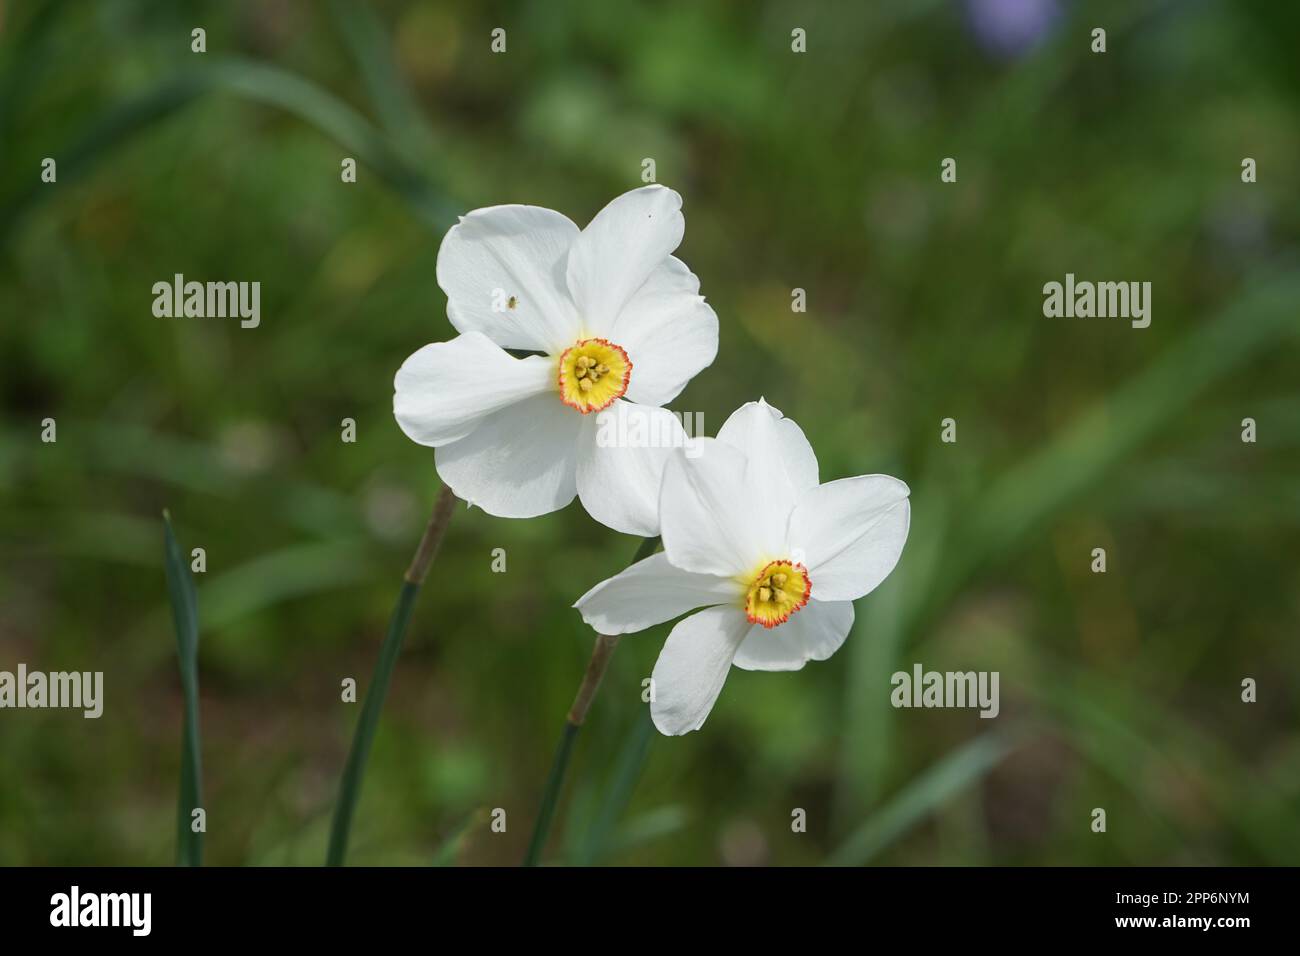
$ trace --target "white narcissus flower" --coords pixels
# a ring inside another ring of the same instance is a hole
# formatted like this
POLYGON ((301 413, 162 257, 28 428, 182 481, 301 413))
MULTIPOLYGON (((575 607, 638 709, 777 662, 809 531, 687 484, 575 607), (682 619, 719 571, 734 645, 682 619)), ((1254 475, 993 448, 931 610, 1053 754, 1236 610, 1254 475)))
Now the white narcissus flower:
POLYGON ((687 438, 678 418, 662 407, 716 357, 718 318, 700 295, 698 278, 673 253, 685 233, 679 194, 656 184, 631 191, 613 200, 582 230, 561 213, 538 207, 511 204, 472 211, 447 233, 438 253, 437 281, 448 297, 447 314, 459 337, 426 346, 409 357, 395 376, 394 414, 402 430, 415 442, 434 447, 437 473, 456 495, 499 517, 531 517, 559 510, 577 495, 592 517, 616 530, 643 535, 658 534, 658 492, 664 463, 687 438), (639 441, 609 440, 607 435, 642 435, 639 441), (516 359, 504 349, 544 353, 516 359))
POLYGON ((895 568, 907 536, 910 515, 907 484, 886 475, 867 475, 819 484, 817 460, 801 428, 760 399, 733 412, 714 439, 697 439, 697 458, 675 453, 663 476, 660 504, 664 551, 639 562, 593 588, 575 604, 588 624, 602 634, 615 635, 642 630, 703 607, 674 626, 653 669, 652 717, 661 733, 677 736, 702 727, 733 665, 749 670, 780 671, 801 669, 808 660, 825 660, 842 645, 854 621, 852 601, 872 591, 895 568))

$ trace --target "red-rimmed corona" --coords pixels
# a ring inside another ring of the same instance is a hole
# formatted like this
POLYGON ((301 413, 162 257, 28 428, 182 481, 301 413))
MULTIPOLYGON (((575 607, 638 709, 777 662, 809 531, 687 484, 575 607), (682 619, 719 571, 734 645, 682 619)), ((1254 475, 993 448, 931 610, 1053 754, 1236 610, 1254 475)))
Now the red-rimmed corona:
POLYGON ((745 613, 748 621, 770 629, 786 622, 790 616, 807 605, 812 591, 812 583, 807 570, 802 564, 786 560, 776 560, 765 564, 753 577, 747 589, 745 599, 745 613))
POLYGON ((586 415, 606 409, 626 393, 631 377, 633 365, 624 349, 604 338, 590 338, 579 341, 563 352, 559 359, 557 382, 562 403, 586 415))

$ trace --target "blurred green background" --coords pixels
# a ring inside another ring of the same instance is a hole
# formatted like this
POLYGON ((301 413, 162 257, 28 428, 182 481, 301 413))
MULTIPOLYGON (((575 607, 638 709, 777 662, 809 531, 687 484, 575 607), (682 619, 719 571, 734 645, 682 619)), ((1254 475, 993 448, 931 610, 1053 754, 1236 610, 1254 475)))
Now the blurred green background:
MULTIPOLYGON (((409 352, 453 334, 433 271, 438 243, 458 212, 516 201, 560 209, 582 225, 614 195, 640 184, 643 157, 685 198, 684 258, 721 319, 719 359, 673 403, 716 429, 734 408, 761 395, 800 423, 819 454, 823 479, 884 471, 913 487, 912 534, 897 571, 857 608, 857 627, 840 653, 797 674, 733 673, 704 730, 677 740, 645 734, 640 693, 668 627, 625 638, 581 738, 548 860, 621 864, 1279 864, 1300 862, 1298 343, 1300 6, 1262 2, 676 3, 162 2, 0 2, 0 669, 104 670, 105 714, 0 710, 0 864, 167 864, 173 859, 182 699, 162 565, 162 507, 170 508, 183 549, 207 549, 198 587, 207 862, 222 864, 318 864, 358 706, 339 702, 342 678, 368 683, 390 608, 438 487, 431 451, 408 442, 391 418, 392 375, 409 352), (890 708, 890 674, 912 667, 1001 672, 1001 716, 890 708), (1041 286, 1069 272, 1083 279, 1152 281, 1153 323, 1043 318, 1041 286), (151 315, 153 282, 185 277, 262 282, 262 326, 151 315), (43 157, 58 159, 58 184, 39 182, 43 157), (958 183, 940 183, 940 160, 958 159, 958 183), (1089 572, 1092 548, 1107 548, 1108 573, 1089 572), (1089 52, 1093 26, 1108 29, 1106 54, 1089 52), (358 158, 359 182, 339 182, 345 156, 358 158), (942 418, 958 420, 958 443, 939 442, 942 418), (207 29, 207 54, 190 52, 191 28, 207 29), (1241 183, 1242 157, 1257 159, 1259 182, 1241 183), (1242 678, 1259 681, 1258 703, 1241 703, 1242 678), (39 441, 44 417, 57 418, 57 444, 39 441), (1108 833, 1090 831, 1092 808, 1106 808, 1108 833), (790 313, 794 287, 807 290, 808 313, 790 313), (807 54, 791 53, 792 28, 807 30, 807 54), (340 442, 342 418, 357 420, 358 442, 340 442), (1246 416, 1258 420, 1258 443, 1239 440, 1246 416), (489 51, 494 27, 507 30, 507 53, 489 51), (791 832, 792 809, 807 810, 807 833, 791 832)), ((515 522, 459 509, 409 630, 357 814, 350 863, 516 863, 523 854, 550 758, 593 641, 570 603, 627 562, 638 542, 597 525, 575 505, 547 518, 515 522), (491 809, 506 810, 507 832, 489 831, 491 809), (492 573, 492 549, 506 548, 508 572, 492 573)))

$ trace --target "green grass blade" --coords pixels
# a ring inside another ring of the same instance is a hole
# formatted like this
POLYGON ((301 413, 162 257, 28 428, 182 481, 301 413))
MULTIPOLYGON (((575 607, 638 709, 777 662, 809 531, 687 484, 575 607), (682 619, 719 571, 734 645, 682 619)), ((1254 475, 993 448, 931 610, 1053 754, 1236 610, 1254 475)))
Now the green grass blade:
MULTIPOLYGON (((184 77, 110 108, 79 137, 58 149, 60 186, 66 186, 81 179, 109 152, 160 121, 169 117, 194 100, 203 90, 203 84, 195 77, 184 77)), ((29 208, 53 195, 55 191, 44 187, 32 177, 28 177, 15 195, 8 196, 0 210, 0 247, 6 243, 29 208)))
POLYGON ((346 856, 351 827, 371 750, 384 704, 417 597, 429 568, 437 556, 457 499, 449 487, 443 486, 437 498, 428 524, 405 576, 366 696, 340 784, 339 795, 332 822, 326 865, 341 866, 346 856))
POLYGON ((363 117, 348 105, 309 80, 274 66, 240 58, 229 58, 214 63, 198 75, 211 89, 234 94, 285 110, 327 134, 365 166, 369 167, 402 198, 414 216, 438 233, 454 222, 459 209, 429 182, 427 178, 402 159, 383 136, 363 117))
MULTIPOLYGON (((862 612, 859 627, 874 635, 874 642, 853 641, 850 650, 856 692, 846 697, 847 727, 836 811, 850 814, 871 798, 888 767, 893 715, 878 690, 896 665, 897 653, 917 637, 927 617, 950 605, 974 578, 1008 559, 1056 514, 1096 488, 1216 382, 1295 332, 1294 304, 1300 297, 1300 278, 1287 273, 1270 273, 1250 281, 1239 296, 1212 317, 1181 337, 1121 387, 1003 475, 978 497, 965 503, 943 502, 944 515, 914 515, 912 537, 900 568, 903 582, 889 582, 862 612)), ((937 490, 927 485, 913 500, 935 504, 937 490)))
MULTIPOLYGON (((116 105, 74 142, 60 149, 60 183, 68 183, 81 177, 108 152, 209 92, 223 92, 284 110, 320 130, 375 174, 401 197, 415 218, 437 233, 455 221, 459 208, 428 180, 424 174, 407 163, 373 125, 351 107, 316 84, 296 74, 271 65, 237 57, 227 57, 160 83, 152 92, 116 105)), ((26 209, 54 193, 34 180, 6 200, 0 211, 0 245, 4 245, 26 209)))
POLYGON ((362 711, 340 785, 338 802, 332 824, 326 865, 341 866, 345 859, 352 820, 358 801, 368 759, 379 721, 420 585, 406 580, 403 585, 386 634, 371 682, 367 690, 362 711))
MULTIPOLYGON (((1072 741, 1076 750, 1123 786, 1146 815, 1142 827, 1163 832, 1168 843, 1195 853, 1195 834, 1177 814, 1171 814, 1142 782, 1155 776, 1176 782, 1181 791, 1191 794, 1266 865, 1292 865, 1300 852, 1300 824, 1296 823, 1294 788, 1289 789, 1205 728, 1180 723, 1162 695, 1109 686, 1099 678, 1058 665, 1045 671, 1040 681, 1026 689, 1041 707, 1057 715, 1060 732, 1072 741), (1249 791, 1244 796, 1231 782, 1250 779, 1249 791)), ((1284 764, 1296 765, 1294 759, 1283 758, 1284 764)), ((1152 862, 1149 856, 1133 862, 1152 862)))
POLYGON ((860 818, 879 800, 888 782, 895 745, 897 712, 889 703, 890 676, 903 664, 902 653, 912 636, 913 612, 919 596, 925 594, 944 556, 952 502, 939 481, 927 477, 913 486, 913 501, 925 503, 914 513, 904 558, 889 579, 866 599, 856 602, 857 614, 846 648, 850 692, 844 696, 845 721, 841 749, 840 771, 834 802, 836 833, 860 818))
POLYGON ((15 29, 17 20, 16 11, 8 13, 6 29, 0 28, 0 61, 8 65, 0 77, 0 142, 12 142, 17 136, 11 132, 14 110, 18 103, 20 91, 36 89, 43 76, 57 60, 55 27, 66 4, 63 0, 51 0, 38 8, 21 29, 15 29))
MULTIPOLYGON (((972 518, 955 553, 961 555, 948 586, 966 578, 988 562, 1003 559, 1056 512, 1094 486, 1116 466, 1178 416, 1209 386, 1282 338, 1296 335, 1295 303, 1300 300, 1300 277, 1284 275, 1253 281, 1219 315, 1190 332, 1108 398, 1073 423, 1051 442, 1006 474, 970 511, 972 518)), ((952 593, 947 587, 940 592, 945 598, 952 593)))
POLYGON ((858 828, 826 862, 832 866, 850 866, 866 864, 930 813, 949 799, 974 784, 1000 762, 1011 747, 1005 738, 995 734, 986 734, 953 751, 913 780, 858 828))
POLYGON ((201 746, 199 724, 198 679, 198 627, 196 594, 188 565, 176 539, 168 512, 164 511, 164 561, 167 584, 174 619, 184 703, 181 769, 178 802, 177 831, 177 865, 198 866, 202 865, 203 833, 195 831, 192 825, 192 811, 201 806, 201 746))
MULTIPOLYGON (((582 716, 577 718, 578 722, 571 716, 566 720, 564 730, 544 787, 540 810, 523 863, 524 867, 538 865, 545 847, 563 786, 566 771, 581 725, 582 716)), ((642 541, 629 564, 634 564, 648 557, 656 551, 660 542, 659 536, 651 536, 642 541)), ((584 678, 583 689, 594 679, 591 689, 592 696, 598 688, 604 669, 595 674, 590 666, 584 678)), ((597 659, 593 654, 593 666, 597 659)), ((584 692, 580 688, 579 697, 584 692)), ((598 639, 597 645, 604 639, 598 639)), ((609 663, 606 657, 605 666, 609 663)))
POLYGON ((433 867, 445 867, 454 865, 467 840, 473 825, 489 819, 489 814, 485 808, 480 807, 472 811, 456 824, 435 852, 431 862, 433 867))
POLYGON ((425 117, 397 67, 393 57, 393 41, 386 26, 371 5, 363 0, 330 0, 328 8, 340 35, 356 62, 371 102, 385 131, 405 154, 427 160, 436 160, 433 135, 425 117))
POLYGON ((647 812, 638 816, 619 828, 607 845, 606 850, 607 855, 612 856, 631 851, 678 832, 689 824, 691 817, 686 808, 678 805, 668 805, 647 812))
POLYGON ((618 824, 630 803, 648 756, 655 732, 649 707, 640 709, 617 760, 607 791, 593 822, 572 861, 577 865, 589 865, 609 855, 612 848, 611 842, 618 824))
POLYGON ((538 865, 551 827, 563 782, 576 740, 580 726, 566 721, 560 742, 544 787, 543 798, 523 864, 527 867, 538 865))

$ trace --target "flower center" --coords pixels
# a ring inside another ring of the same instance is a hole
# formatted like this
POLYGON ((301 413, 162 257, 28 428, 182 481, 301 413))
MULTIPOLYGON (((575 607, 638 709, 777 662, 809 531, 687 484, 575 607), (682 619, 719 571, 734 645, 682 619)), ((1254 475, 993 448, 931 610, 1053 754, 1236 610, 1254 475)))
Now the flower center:
POLYGON ((558 383, 561 401, 584 414, 604 409, 625 393, 630 379, 632 364, 624 349, 602 338, 593 338, 579 341, 564 352, 559 359, 558 383))
POLYGON ((766 628, 773 628, 785 622, 792 614, 805 606, 809 599, 812 585, 806 568, 801 564, 783 560, 769 562, 755 574, 746 593, 745 604, 746 617, 752 623, 760 624, 766 628))

